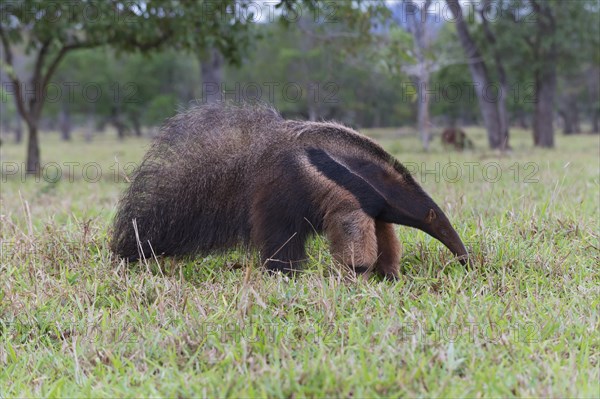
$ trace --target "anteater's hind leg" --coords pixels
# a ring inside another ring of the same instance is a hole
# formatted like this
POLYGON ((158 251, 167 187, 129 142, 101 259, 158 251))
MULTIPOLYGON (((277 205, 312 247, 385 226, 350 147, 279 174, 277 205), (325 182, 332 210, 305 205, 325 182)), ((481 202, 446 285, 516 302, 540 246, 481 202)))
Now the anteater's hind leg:
POLYGON ((354 205, 355 204, 342 202, 331 209, 326 212, 324 220, 324 229, 330 241, 332 253, 335 259, 342 263, 351 267, 358 273, 363 273, 372 268, 377 260, 377 243, 375 231, 375 220, 354 205))
POLYGON ((252 208, 251 221, 251 238, 252 244, 259 248, 262 260, 268 270, 273 271, 293 272, 300 269, 300 265, 306 258, 305 246, 306 240, 312 230, 310 224, 303 216, 308 212, 302 208, 307 205, 294 203, 299 199, 285 198, 286 194, 282 194, 279 198, 275 198, 266 196, 258 197, 252 208))
POLYGON ((287 273, 293 272, 299 270, 302 262, 306 259, 305 246, 305 239, 298 236, 298 233, 290 229, 280 228, 281 229, 266 230, 261 228, 261 231, 256 233, 254 240, 260 249, 261 257, 262 261, 270 272, 281 271, 287 273))
POLYGON ((377 246, 378 258, 375 266, 375 270, 382 275, 388 278, 394 279, 398 277, 398 271, 401 252, 401 245, 394 231, 393 224, 387 223, 377 220, 375 222, 375 226, 377 241, 377 246))

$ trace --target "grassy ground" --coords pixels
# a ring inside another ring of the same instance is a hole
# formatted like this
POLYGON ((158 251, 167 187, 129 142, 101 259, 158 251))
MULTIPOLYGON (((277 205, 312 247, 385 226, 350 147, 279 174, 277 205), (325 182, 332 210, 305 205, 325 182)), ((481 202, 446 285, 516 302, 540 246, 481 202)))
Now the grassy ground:
POLYGON ((398 226, 397 233, 403 243, 402 278, 397 283, 356 277, 333 266, 326 241, 318 238, 309 246, 311 259, 304 274, 295 279, 263 274, 253 254, 234 253, 176 263, 169 260, 126 267, 113 259, 107 249, 108 228, 119 193, 127 186, 120 174, 129 162, 138 162, 149 142, 130 139, 120 143, 105 134, 90 144, 78 139, 65 145, 54 135, 42 136, 42 157, 48 164, 40 181, 12 173, 23 162, 24 148, 5 140, 2 146, 0 308, 0 397, 59 396, 85 397, 208 396, 310 396, 508 397, 512 396, 593 397, 598 395, 600 350, 599 325, 599 136, 559 137, 556 151, 532 150, 529 133, 514 131, 512 154, 502 155, 487 152, 481 129, 467 130, 476 142, 476 151, 461 153, 443 151, 437 140, 431 153, 421 153, 417 139, 390 129, 368 132, 414 171, 417 178, 448 215, 473 253, 476 267, 469 271, 454 262, 444 246, 417 230, 398 226))

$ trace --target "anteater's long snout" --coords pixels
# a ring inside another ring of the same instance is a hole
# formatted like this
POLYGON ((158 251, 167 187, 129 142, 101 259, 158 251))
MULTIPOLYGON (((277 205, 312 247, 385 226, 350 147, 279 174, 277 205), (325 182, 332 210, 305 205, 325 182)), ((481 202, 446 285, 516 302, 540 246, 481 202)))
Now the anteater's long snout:
POLYGON ((465 266, 470 266, 470 259, 469 254, 465 246, 457 232, 451 227, 446 229, 446 235, 438 234, 442 237, 436 237, 455 255, 456 255, 460 263, 465 266))
POLYGON ((465 266, 470 265, 469 254, 465 246, 460 237, 444 213, 436 206, 429 210, 429 212, 423 225, 424 226, 423 230, 430 235, 438 240, 446 246, 454 255, 458 257, 459 262, 465 266))

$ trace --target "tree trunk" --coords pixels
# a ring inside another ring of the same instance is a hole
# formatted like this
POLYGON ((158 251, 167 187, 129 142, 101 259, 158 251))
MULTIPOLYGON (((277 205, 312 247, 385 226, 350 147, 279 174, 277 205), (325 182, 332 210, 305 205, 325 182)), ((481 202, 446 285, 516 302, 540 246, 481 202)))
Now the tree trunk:
POLYGON ((37 126, 33 125, 28 125, 28 132, 27 155, 27 161, 26 170, 27 174, 39 174, 40 170, 40 153, 39 146, 38 131, 37 126))
POLYGON ((506 96, 509 91, 509 87, 505 77, 500 79, 500 92, 497 101, 497 106, 499 123, 500 143, 500 149, 504 150, 510 148, 509 143, 509 117, 506 105, 506 96))
POLYGON ((552 64, 547 64, 543 69, 536 74, 535 84, 536 90, 536 100, 534 114, 534 145, 539 147, 550 148, 554 148, 554 129, 553 125, 554 111, 554 99, 556 87, 556 67, 552 64))
MULTIPOLYGON (((109 121, 107 118, 101 118, 95 130, 96 131, 100 133, 106 133, 106 128, 109 121)), ((94 118, 95 112, 92 112, 88 117, 94 118)))
POLYGON ((567 109, 562 108, 558 110, 558 114, 559 114, 563 121, 563 131, 564 135, 570 135, 574 133, 574 130, 572 118, 571 118, 567 109))
POLYGON ((119 140, 124 140, 127 128, 124 122, 123 122, 118 103, 112 107, 110 121, 117 131, 117 136, 119 140))
POLYGON ((138 116, 133 116, 132 115, 131 120, 133 127, 135 136, 140 137, 142 136, 142 133, 141 124, 138 116))
POLYGON ((460 43, 467 57, 472 78, 479 105, 488 135, 488 141, 491 148, 496 149, 502 148, 506 142, 505 135, 501 130, 502 126, 496 101, 491 101, 486 95, 486 90, 492 87, 491 80, 489 76, 488 69, 478 48, 476 43, 469 32, 458 0, 446 0, 447 3, 456 21, 456 27, 460 43))
POLYGON ((221 87, 223 80, 223 74, 224 58, 218 49, 214 48, 208 49, 208 54, 206 58, 201 60, 202 87, 202 99, 203 103, 212 103, 223 100, 221 89, 221 87))
POLYGON ((418 128, 421 138, 424 151, 429 151, 430 138, 429 123, 429 106, 430 98, 427 91, 428 89, 428 80, 426 76, 424 79, 417 79, 418 83, 418 112, 417 110, 418 118, 418 128))
POLYGON ((317 120, 317 113, 316 108, 313 103, 310 103, 309 101, 308 108, 308 120, 313 122, 317 120))
POLYGON ((59 116, 59 124, 61 135, 62 140, 67 141, 71 141, 71 132, 72 128, 70 114, 67 104, 62 106, 59 116))
POLYGON ((573 131, 575 133, 581 133, 581 128, 579 116, 579 109, 577 105, 577 99, 574 95, 573 97, 569 98, 568 110, 570 115, 571 121, 572 119, 573 131))
POLYGON ((87 143, 91 142, 95 129, 95 121, 94 114, 95 113, 92 112, 88 113, 88 119, 87 123, 88 125, 86 130, 85 131, 84 138, 87 143))
POLYGON ((522 111, 518 111, 518 115, 517 120, 520 128, 521 127, 523 129, 529 129, 529 122, 528 122, 526 113, 522 111))
POLYGON ((531 48, 536 60, 538 60, 537 66, 534 70, 535 90, 535 102, 533 119, 533 138, 535 146, 545 148, 554 148, 554 107, 557 82, 557 51, 555 39, 557 23, 552 8, 548 2, 539 2, 531 0, 532 9, 536 14, 536 24, 535 39, 529 42, 531 48))
POLYGON ((125 137, 125 127, 123 123, 118 119, 117 119, 115 120, 114 120, 113 124, 117 130, 117 136, 119 140, 123 140, 125 137))
POLYGON ((428 93, 430 77, 432 66, 428 61, 427 54, 431 44, 431 31, 428 31, 428 11, 433 0, 427 0, 419 6, 414 1, 410 0, 406 2, 405 12, 407 13, 409 24, 409 30, 413 37, 414 41, 413 49, 417 61, 416 70, 413 74, 416 79, 417 89, 417 126, 424 150, 428 152, 430 142, 429 119, 429 110, 430 98, 428 93))
POLYGON ((576 97, 573 95, 569 95, 564 101, 561 107, 558 112, 562 119, 564 124, 563 129, 563 133, 566 135, 581 133, 581 130, 579 118, 579 110, 577 104, 576 97))
POLYGON ((376 108, 374 108, 375 111, 373 119, 373 126, 376 127, 380 127, 382 126, 381 119, 381 112, 376 108))
POLYGON ((506 71, 503 62, 503 55, 499 52, 496 37, 491 29, 490 24, 484 11, 486 8, 491 6, 491 0, 485 0, 484 7, 480 11, 480 15, 483 22, 483 26, 486 39, 493 51, 496 69, 500 86, 500 92, 498 93, 497 104, 497 108, 499 124, 501 144, 501 149, 509 149, 509 117, 506 105, 506 96, 509 92, 509 86, 506 71))
POLYGON ((314 82, 309 82, 306 86, 305 84, 307 94, 306 99, 306 103, 308 114, 308 119, 311 121, 317 121, 318 117, 318 102, 317 104, 318 99, 317 97, 318 95, 315 88, 318 83, 314 82))
POLYGON ((14 131, 15 135, 15 143, 20 144, 22 141, 23 132, 22 121, 21 117, 18 113, 16 116, 15 123, 15 127, 14 131))

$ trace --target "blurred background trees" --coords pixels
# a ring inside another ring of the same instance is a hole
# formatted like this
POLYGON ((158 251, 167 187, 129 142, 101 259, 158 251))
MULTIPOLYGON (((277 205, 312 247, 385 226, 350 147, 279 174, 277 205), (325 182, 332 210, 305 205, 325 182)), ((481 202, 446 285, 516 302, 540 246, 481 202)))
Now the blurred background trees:
POLYGON ((335 119, 355 127, 416 126, 426 150, 433 134, 450 125, 483 124, 487 129, 490 149, 509 149, 510 126, 531 129, 533 145, 552 148, 557 126, 567 135, 598 130, 600 111, 599 91, 600 59, 599 5, 597 1, 488 0, 482 1, 378 1, 328 2, 313 0, 282 0, 261 8, 259 1, 185 2, 173 1, 97 2, 10 1, 0 4, 2 111, 0 123, 5 140, 9 134, 17 141, 28 138, 28 171, 35 172, 39 161, 38 131, 57 131, 66 142, 78 133, 89 141, 109 127, 120 137, 151 135, 163 120, 194 101, 252 100, 272 103, 286 116, 313 120, 335 119))

